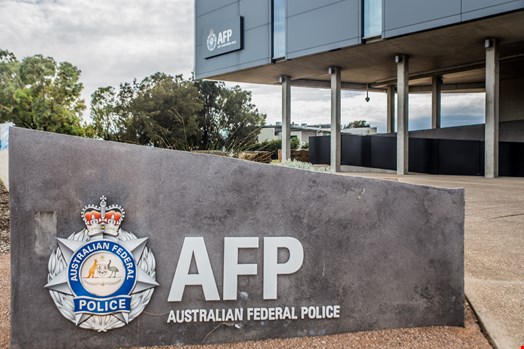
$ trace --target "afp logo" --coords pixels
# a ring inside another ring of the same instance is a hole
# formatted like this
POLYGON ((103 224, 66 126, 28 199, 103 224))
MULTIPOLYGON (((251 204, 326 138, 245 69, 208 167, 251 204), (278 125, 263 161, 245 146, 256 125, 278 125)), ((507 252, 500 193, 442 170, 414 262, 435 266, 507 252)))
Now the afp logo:
POLYGON ((213 51, 214 51, 217 45, 217 37, 215 34, 213 29, 211 29, 207 38, 207 49, 212 52, 213 51))
POLYGON ((133 234, 120 228, 125 215, 123 208, 117 205, 107 206, 106 199, 103 195, 100 200, 100 206, 90 205, 83 208, 82 215, 86 228, 64 239, 57 238, 58 248, 51 254, 48 266, 49 272, 46 287, 61 314, 81 328, 103 332, 124 326, 140 315, 151 299, 154 289, 158 284, 155 279, 155 257, 146 244, 148 238, 138 238, 133 234))
POLYGON ((218 33, 218 35, 215 34, 213 29, 211 29, 207 38, 207 47, 208 51, 213 52, 216 48, 220 49, 236 44, 236 41, 231 39, 233 35, 233 29, 227 29, 218 33))

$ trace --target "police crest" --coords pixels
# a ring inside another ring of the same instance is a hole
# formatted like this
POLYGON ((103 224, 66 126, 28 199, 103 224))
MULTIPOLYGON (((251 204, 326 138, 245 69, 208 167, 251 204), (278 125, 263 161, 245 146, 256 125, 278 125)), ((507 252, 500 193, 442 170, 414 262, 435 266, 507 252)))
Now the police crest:
POLYGON ((100 200, 100 206, 88 205, 81 211, 86 228, 77 233, 73 233, 66 239, 57 238, 58 247, 50 256, 48 267, 48 282, 45 286, 49 291, 55 304, 63 316, 82 328, 105 332, 109 330, 122 327, 140 315, 150 300, 155 288, 158 284, 155 280, 155 257, 146 244, 148 238, 138 238, 133 234, 120 228, 125 215, 123 208, 117 205, 107 206, 106 199, 103 195, 100 200))
POLYGON ((206 40, 207 45, 207 49, 210 51, 214 51, 217 45, 217 37, 213 29, 211 29, 207 38, 207 42, 206 40))

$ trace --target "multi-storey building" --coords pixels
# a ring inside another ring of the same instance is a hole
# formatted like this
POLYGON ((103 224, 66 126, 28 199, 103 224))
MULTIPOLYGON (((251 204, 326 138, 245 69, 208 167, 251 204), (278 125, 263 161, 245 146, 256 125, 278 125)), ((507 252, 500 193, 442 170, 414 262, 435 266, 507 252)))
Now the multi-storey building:
POLYGON ((195 2, 196 15, 195 72, 197 78, 208 78, 231 81, 282 85, 283 155, 289 157, 291 85, 331 88, 331 167, 336 171, 340 166, 340 89, 382 91, 388 95, 387 120, 388 132, 396 132, 396 169, 400 175, 408 172, 408 122, 409 92, 432 92, 432 128, 440 128, 441 91, 485 91, 486 96, 484 146, 484 172, 487 177, 497 177, 499 169, 499 122, 524 120, 524 0, 235 0, 199 0, 195 2))

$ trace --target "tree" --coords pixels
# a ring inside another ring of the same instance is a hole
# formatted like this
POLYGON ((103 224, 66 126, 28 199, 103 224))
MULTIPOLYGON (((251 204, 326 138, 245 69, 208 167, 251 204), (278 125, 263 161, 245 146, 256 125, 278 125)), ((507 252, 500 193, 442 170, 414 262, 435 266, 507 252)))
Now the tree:
POLYGON ((80 97, 83 87, 80 81, 80 70, 70 63, 66 62, 57 63, 52 57, 46 57, 39 55, 24 58, 22 61, 18 61, 14 54, 5 50, 0 50, 0 122, 13 122, 16 126, 40 130, 76 135, 82 135, 86 134, 82 121, 82 113, 85 109, 85 104, 80 97))
POLYGON ((201 134, 199 145, 201 149, 220 149, 224 148, 229 151, 238 151, 248 149, 256 143, 260 129, 264 125, 266 116, 260 113, 254 104, 251 103, 251 92, 242 90, 238 85, 232 88, 227 88, 223 83, 211 81, 202 80, 194 82, 204 106, 199 115, 199 126, 201 134))
POLYGON ((197 113, 203 107, 196 88, 191 81, 184 80, 181 75, 174 77, 161 73, 157 73, 146 78, 139 83, 135 81, 131 84, 127 83, 121 84, 118 92, 111 87, 99 88, 92 96, 92 110, 91 114, 96 136, 105 139, 159 147, 183 150, 189 150, 195 147, 198 139, 198 128, 197 113))
POLYGON ((115 141, 120 128, 121 128, 119 115, 117 112, 117 94, 114 88, 109 86, 97 89, 91 96, 91 109, 92 125, 95 136, 96 136, 105 140, 110 140, 115 141))
POLYGON ((259 113, 255 106, 251 102, 251 92, 242 90, 238 85, 230 89, 224 89, 221 100, 221 111, 218 122, 218 129, 227 131, 227 137, 224 142, 225 148, 230 151, 236 151, 243 150, 256 143, 260 132, 261 126, 263 126, 265 121, 265 115, 259 113))
POLYGON ((92 96, 91 114, 95 133, 98 138, 183 150, 199 149, 210 150, 226 148, 229 152, 245 149, 256 142, 260 128, 264 123, 265 115, 261 114, 251 102, 251 94, 237 86, 230 89, 220 82, 190 79, 186 80, 180 75, 174 77, 161 73, 156 73, 139 82, 121 84, 118 91, 111 87, 99 88, 92 96))
POLYGON ((357 121, 349 122, 347 126, 344 127, 345 129, 350 128, 363 128, 370 127, 370 124, 364 120, 355 120, 357 121))
POLYGON ((0 49, 0 119, 5 120, 5 116, 11 114, 16 104, 15 101, 15 91, 21 84, 18 72, 20 64, 12 52, 0 49))
POLYGON ((221 109, 219 99, 221 99, 225 85, 221 82, 206 80, 193 80, 194 84, 198 91, 199 97, 203 104, 202 108, 198 113, 200 136, 198 147, 204 150, 221 148, 223 143, 217 123, 220 117, 220 113, 221 109))

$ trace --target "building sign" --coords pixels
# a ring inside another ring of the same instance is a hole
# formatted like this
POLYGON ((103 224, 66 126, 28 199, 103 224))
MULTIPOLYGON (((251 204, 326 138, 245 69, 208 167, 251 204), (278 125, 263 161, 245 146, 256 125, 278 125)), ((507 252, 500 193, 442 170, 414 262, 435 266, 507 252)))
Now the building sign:
MULTIPOLYGON (((140 315, 151 299, 154 288, 159 285, 155 280, 155 257, 146 245, 147 238, 140 238, 120 228, 125 215, 124 209, 117 205, 107 206, 106 197, 102 195, 99 206, 90 205, 83 207, 82 216, 86 229, 70 235, 68 239, 58 239, 58 247, 51 255, 48 266, 49 270, 47 288, 60 313, 81 328, 103 332, 124 326, 140 315)), ((238 257, 241 249, 258 249, 260 239, 256 237, 224 237, 223 260, 223 289, 220 297, 208 251, 203 237, 185 237, 166 302, 181 302, 186 286, 200 286, 205 302, 238 300, 238 276, 258 275, 258 264, 239 264, 238 257), (191 262, 194 261, 197 272, 190 272, 191 262)), ((202 308, 169 310, 167 323, 201 322, 298 320, 303 319, 335 319, 340 317, 340 305, 314 305, 310 306, 248 307, 212 309, 202 308)), ((295 273, 301 268, 304 260, 304 250, 300 241, 292 237, 264 237, 262 299, 267 300, 278 300, 278 277, 295 273), (287 250, 290 258, 284 263, 278 262, 278 252, 281 248, 287 250)))
POLYGON ((233 19, 223 22, 208 28, 204 32, 202 36, 204 41, 204 55, 205 59, 242 49, 243 30, 242 25, 242 17, 239 16, 233 19))
MULTIPOLYGON (((238 277, 250 275, 257 276, 259 269, 257 264, 245 263, 239 264, 238 257, 241 249, 259 249, 259 241, 263 240, 262 287, 262 300, 278 300, 278 277, 293 274, 301 269, 304 259, 304 252, 302 244, 298 239, 291 237, 265 237, 261 239, 254 237, 224 237, 223 276, 223 282, 222 299, 219 293, 206 245, 203 237, 186 237, 184 241, 168 297, 168 302, 181 302, 186 286, 201 286, 205 302, 216 301, 236 301, 239 295, 238 282, 238 277), (287 250, 289 255, 287 262, 278 263, 278 252, 281 248, 287 250), (190 273, 190 267, 193 257, 198 273, 190 273)), ((296 307, 287 305, 275 307, 249 307, 210 309, 182 309, 170 310, 167 323, 242 321, 265 321, 286 320, 291 321, 303 319, 335 319, 340 317, 340 305, 316 305, 296 307)))

